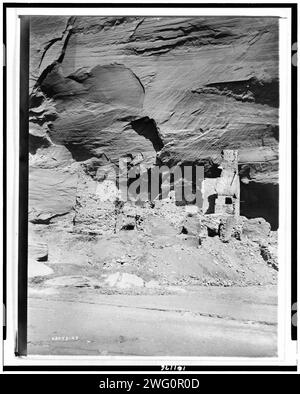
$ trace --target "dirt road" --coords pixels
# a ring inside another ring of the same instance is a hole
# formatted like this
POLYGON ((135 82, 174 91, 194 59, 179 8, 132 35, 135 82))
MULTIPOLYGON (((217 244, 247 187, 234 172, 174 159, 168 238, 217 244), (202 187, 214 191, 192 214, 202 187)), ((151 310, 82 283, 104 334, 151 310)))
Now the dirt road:
POLYGON ((68 289, 46 292, 35 290, 30 292, 28 311, 29 315, 28 346, 28 354, 79 355, 188 356, 247 356, 251 357, 276 356, 277 348, 277 326, 276 315, 277 307, 276 286, 263 287, 232 288, 202 287, 187 289, 182 294, 166 295, 112 295, 96 294, 92 291, 84 289, 68 289))

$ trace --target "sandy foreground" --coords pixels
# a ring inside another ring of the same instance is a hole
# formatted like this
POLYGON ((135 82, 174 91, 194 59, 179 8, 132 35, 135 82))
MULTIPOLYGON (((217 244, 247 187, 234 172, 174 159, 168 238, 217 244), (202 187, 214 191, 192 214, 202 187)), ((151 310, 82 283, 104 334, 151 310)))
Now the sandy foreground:
POLYGON ((186 288, 173 288, 174 294, 142 294, 137 295, 119 294, 108 295, 86 288, 46 289, 30 288, 28 303, 28 353, 44 355, 155 356, 225 356, 268 357, 277 355, 277 286, 229 287, 213 287, 195 286, 186 288))

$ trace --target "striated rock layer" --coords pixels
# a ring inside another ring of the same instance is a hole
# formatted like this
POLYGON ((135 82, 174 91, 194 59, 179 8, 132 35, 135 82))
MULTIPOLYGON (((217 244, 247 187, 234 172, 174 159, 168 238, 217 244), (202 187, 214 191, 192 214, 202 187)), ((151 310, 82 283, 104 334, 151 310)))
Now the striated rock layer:
POLYGON ((38 113, 40 127, 44 128, 53 143, 66 145, 77 161, 104 154, 115 160, 124 153, 142 153, 148 157, 157 157, 162 163, 193 162, 206 163, 208 172, 211 162, 217 162, 221 148, 239 149, 240 170, 251 179, 266 183, 276 183, 278 156, 278 24, 277 18, 217 17, 56 17, 32 17, 31 28, 31 85, 32 119, 35 126, 38 113), (48 107, 40 109, 46 98, 51 104, 51 116, 48 107))
MULTIPOLYGON (((278 191, 278 142, 279 138, 278 117, 279 96, 278 91, 278 19, 269 17, 90 17, 35 16, 31 18, 30 37, 30 190, 30 220, 34 223, 47 223, 55 217, 65 215, 76 208, 81 195, 80 175, 82 171, 95 179, 99 167, 112 166, 118 163, 119 158, 126 155, 148 167, 158 163, 170 165, 187 163, 204 164, 206 177, 218 177, 221 149, 237 149, 239 153, 239 173, 241 181, 241 214, 250 217, 263 216, 277 229, 278 191)), ((89 205, 89 195, 84 200, 89 205)))

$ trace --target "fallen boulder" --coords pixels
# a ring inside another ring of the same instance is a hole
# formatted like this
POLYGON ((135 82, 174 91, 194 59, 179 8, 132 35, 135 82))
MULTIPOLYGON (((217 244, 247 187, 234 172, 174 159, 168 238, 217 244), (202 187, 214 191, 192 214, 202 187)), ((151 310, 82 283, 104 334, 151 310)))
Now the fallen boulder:
POLYGON ((48 259, 48 247, 46 243, 39 242, 33 243, 29 242, 28 247, 28 257, 34 260, 42 262, 43 261, 47 261, 48 259))
POLYGON ((242 236, 247 238, 252 241, 260 243, 263 241, 268 239, 270 235, 271 227, 269 223, 264 219, 262 218, 258 218, 248 219, 244 218, 242 233, 242 236))
POLYGON ((42 276, 52 275, 53 271, 51 268, 44 264, 40 262, 35 261, 31 259, 29 259, 28 264, 28 278, 32 278, 42 276))
POLYGON ((111 274, 105 279, 105 283, 109 285, 111 287, 117 287, 123 289, 125 289, 133 287, 143 287, 144 285, 144 280, 136 275, 133 274, 116 272, 117 273, 111 274))

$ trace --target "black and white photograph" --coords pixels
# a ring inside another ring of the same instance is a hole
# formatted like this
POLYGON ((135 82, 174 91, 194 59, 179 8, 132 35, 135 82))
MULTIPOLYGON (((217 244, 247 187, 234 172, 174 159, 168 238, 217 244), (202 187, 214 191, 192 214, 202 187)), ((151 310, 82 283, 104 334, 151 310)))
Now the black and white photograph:
POLYGON ((291 247, 290 243, 291 203, 291 83, 289 72, 297 64, 286 44, 290 25, 270 8, 252 12, 246 8, 209 11, 199 8, 197 13, 167 9, 121 9, 112 13, 104 8, 97 15, 88 9, 55 9, 48 12, 28 9, 20 18, 21 85, 28 88, 20 91, 21 125, 19 133, 26 143, 20 150, 20 183, 24 169, 26 189, 19 188, 20 196, 25 198, 24 244, 26 256, 19 253, 18 304, 20 320, 20 273, 23 273, 26 315, 21 355, 27 357, 85 357, 106 363, 129 359, 196 359, 273 360, 281 358, 281 338, 291 341, 290 300, 291 247))

